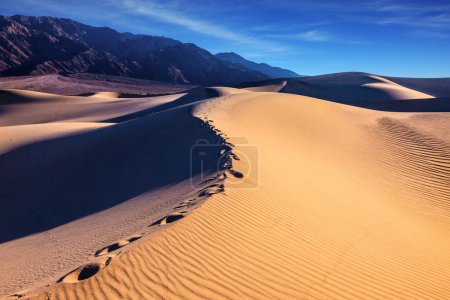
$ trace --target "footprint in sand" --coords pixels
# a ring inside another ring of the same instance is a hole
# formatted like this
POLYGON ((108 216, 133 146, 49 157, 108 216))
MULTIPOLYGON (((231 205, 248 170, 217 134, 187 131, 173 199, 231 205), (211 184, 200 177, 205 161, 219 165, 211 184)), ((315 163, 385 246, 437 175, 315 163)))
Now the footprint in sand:
POLYGON ((182 202, 177 206, 173 209, 176 210, 184 208, 187 208, 194 204, 195 200, 196 199, 188 199, 190 200, 186 200, 182 202))
POLYGON ((74 270, 61 278, 57 282, 71 283, 75 283, 83 281, 97 274, 101 270, 108 266, 112 259, 112 257, 105 257, 105 258, 96 262, 86 264, 74 270))
POLYGON ((198 195, 200 197, 210 196, 214 194, 220 193, 224 191, 224 185, 222 184, 214 184, 200 191, 198 195))
POLYGON ((11 295, 6 298, 15 298, 16 299, 21 298, 25 296, 24 294, 20 294, 16 293, 16 294, 11 295))
POLYGON ((235 153, 231 152, 230 155, 233 159, 239 161, 240 159, 235 153))
POLYGON ((124 239, 123 239, 113 244, 107 246, 99 250, 95 253, 95 256, 101 256, 109 253, 125 246, 141 238, 143 236, 141 235, 134 235, 128 238, 124 239))
POLYGON ((200 183, 200 186, 206 185, 207 184, 220 182, 225 180, 226 178, 226 176, 225 171, 223 171, 221 172, 212 178, 206 180, 200 183))
POLYGON ((158 220, 149 226, 160 225, 160 226, 172 223, 181 219, 185 216, 187 212, 181 212, 179 213, 173 213, 166 216, 158 220))
POLYGON ((244 177, 243 173, 230 169, 229 172, 236 178, 242 178, 244 177))
POLYGON ((179 205, 175 207, 174 206, 174 210, 177 210, 187 208, 191 205, 189 204, 181 204, 179 205))
POLYGON ((221 168, 226 169, 231 169, 232 165, 232 163, 231 159, 226 160, 223 164, 222 162, 221 168))

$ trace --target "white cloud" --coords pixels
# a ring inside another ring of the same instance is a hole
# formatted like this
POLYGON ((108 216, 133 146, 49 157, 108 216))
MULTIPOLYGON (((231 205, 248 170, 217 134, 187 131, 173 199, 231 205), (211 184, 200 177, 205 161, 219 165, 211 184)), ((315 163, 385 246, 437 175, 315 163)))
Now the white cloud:
POLYGON ((206 35, 255 48, 259 48, 266 51, 279 52, 286 50, 284 46, 279 45, 243 34, 239 33, 221 26, 202 20, 187 16, 174 11, 159 3, 146 1, 145 2, 138 0, 125 0, 120 2, 127 8, 128 12, 150 17, 160 21, 184 27, 190 30, 201 34, 206 35))
POLYGON ((371 41, 367 41, 355 38, 347 39, 336 36, 323 31, 317 30, 312 30, 304 32, 298 33, 276 34, 269 34, 265 36, 275 38, 288 39, 293 40, 311 42, 329 42, 342 44, 357 45, 370 45, 374 43, 371 41))
POLYGON ((298 33, 276 34, 271 34, 267 35, 270 37, 277 38, 283 38, 288 39, 305 41, 314 42, 319 42, 332 41, 336 38, 324 32, 317 30, 311 30, 306 32, 298 33))
POLYGON ((307 41, 321 42, 326 41, 330 41, 335 39, 334 37, 326 33, 316 30, 311 30, 297 35, 297 38, 300 39, 307 41))
POLYGON ((441 15, 429 16, 416 16, 412 17, 408 16, 397 16, 384 18, 378 21, 378 24, 383 25, 402 25, 412 27, 424 27, 440 29, 444 30, 448 30, 450 27, 450 15, 442 14, 441 15))

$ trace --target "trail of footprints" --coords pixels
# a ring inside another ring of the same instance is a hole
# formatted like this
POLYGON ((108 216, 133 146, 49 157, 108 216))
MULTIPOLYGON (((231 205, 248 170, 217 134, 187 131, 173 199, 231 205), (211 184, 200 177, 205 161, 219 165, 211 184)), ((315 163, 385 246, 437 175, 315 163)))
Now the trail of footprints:
MULTIPOLYGON (((238 156, 232 152, 234 146, 226 135, 218 129, 214 127, 212 120, 208 120, 205 114, 203 118, 206 125, 218 135, 216 143, 226 146, 221 150, 219 160, 220 170, 216 175, 204 181, 194 188, 179 196, 183 201, 173 208, 174 212, 167 215, 150 224, 149 227, 160 227, 178 221, 195 209, 197 205, 207 198, 215 194, 221 193, 225 192, 224 183, 229 174, 237 178, 243 178, 243 174, 232 169, 232 160, 239 160, 238 156)), ((120 249, 142 238, 145 233, 133 235, 102 248, 95 252, 94 259, 90 262, 77 268, 60 278, 56 283, 75 283, 80 282, 92 277, 110 264, 113 258, 121 253, 120 249)), ((26 293, 17 293, 9 297, 18 298, 26 297, 26 293)))
MULTIPOLYGON (((242 178, 243 174, 232 169, 232 160, 240 160, 232 151, 233 144, 230 143, 228 138, 219 130, 212 125, 213 121, 208 120, 204 117, 205 124, 219 136, 218 144, 227 146, 220 153, 219 161, 221 170, 213 177, 202 182, 194 189, 190 190, 179 197, 182 201, 173 208, 174 212, 167 215, 150 224, 149 227, 162 226, 175 222, 183 218, 195 208, 198 203, 215 194, 222 193, 225 191, 224 182, 229 174, 237 178, 242 178)), ((145 234, 136 234, 104 247, 95 252, 94 258, 91 262, 81 266, 60 278, 57 282, 70 283, 76 283, 90 278, 95 275, 110 264, 113 258, 121 253, 120 249, 142 238, 145 234)), ((23 294, 15 294, 14 297, 17 298, 24 296, 23 294)))

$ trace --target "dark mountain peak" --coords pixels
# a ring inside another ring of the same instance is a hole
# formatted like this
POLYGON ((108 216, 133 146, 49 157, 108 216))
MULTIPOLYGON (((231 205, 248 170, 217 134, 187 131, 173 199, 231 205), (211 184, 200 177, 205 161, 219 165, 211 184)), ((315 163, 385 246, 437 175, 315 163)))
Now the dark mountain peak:
POLYGON ((247 60, 238 54, 234 52, 221 52, 223 53, 218 53, 215 55, 222 58, 235 59, 237 61, 245 61, 247 60))
POLYGON ((246 59, 238 54, 231 52, 226 52, 224 53, 217 53, 216 56, 220 59, 236 64, 239 64, 248 68, 262 73, 272 78, 279 78, 296 77, 301 76, 294 72, 289 70, 271 66, 265 63, 256 63, 252 61, 246 59))

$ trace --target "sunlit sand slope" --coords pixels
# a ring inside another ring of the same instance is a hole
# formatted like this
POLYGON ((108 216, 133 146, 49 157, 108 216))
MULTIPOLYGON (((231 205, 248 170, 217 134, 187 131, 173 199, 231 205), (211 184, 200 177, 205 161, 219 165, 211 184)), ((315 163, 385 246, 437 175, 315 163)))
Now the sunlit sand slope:
POLYGON ((93 277, 77 283, 62 283, 36 298, 65 299, 181 299, 239 299, 246 298, 269 299, 445 299, 450 297, 450 239, 449 197, 450 175, 450 139, 444 134, 450 127, 447 113, 427 115, 377 112, 300 96, 265 93, 244 93, 215 99, 197 107, 196 116, 209 120, 235 144, 233 168, 244 174, 244 182, 238 182, 230 173, 225 183, 225 192, 215 195, 194 213, 182 219, 158 235, 119 256, 93 277), (433 131, 433 126, 438 124, 441 130, 433 131), (240 144, 245 138, 249 144, 240 144))
POLYGON ((433 96, 402 86, 394 82, 379 76, 372 75, 368 77, 370 77, 378 81, 378 82, 363 84, 362 87, 370 88, 381 91, 393 99, 401 100, 416 99, 421 99, 434 98, 433 96))

